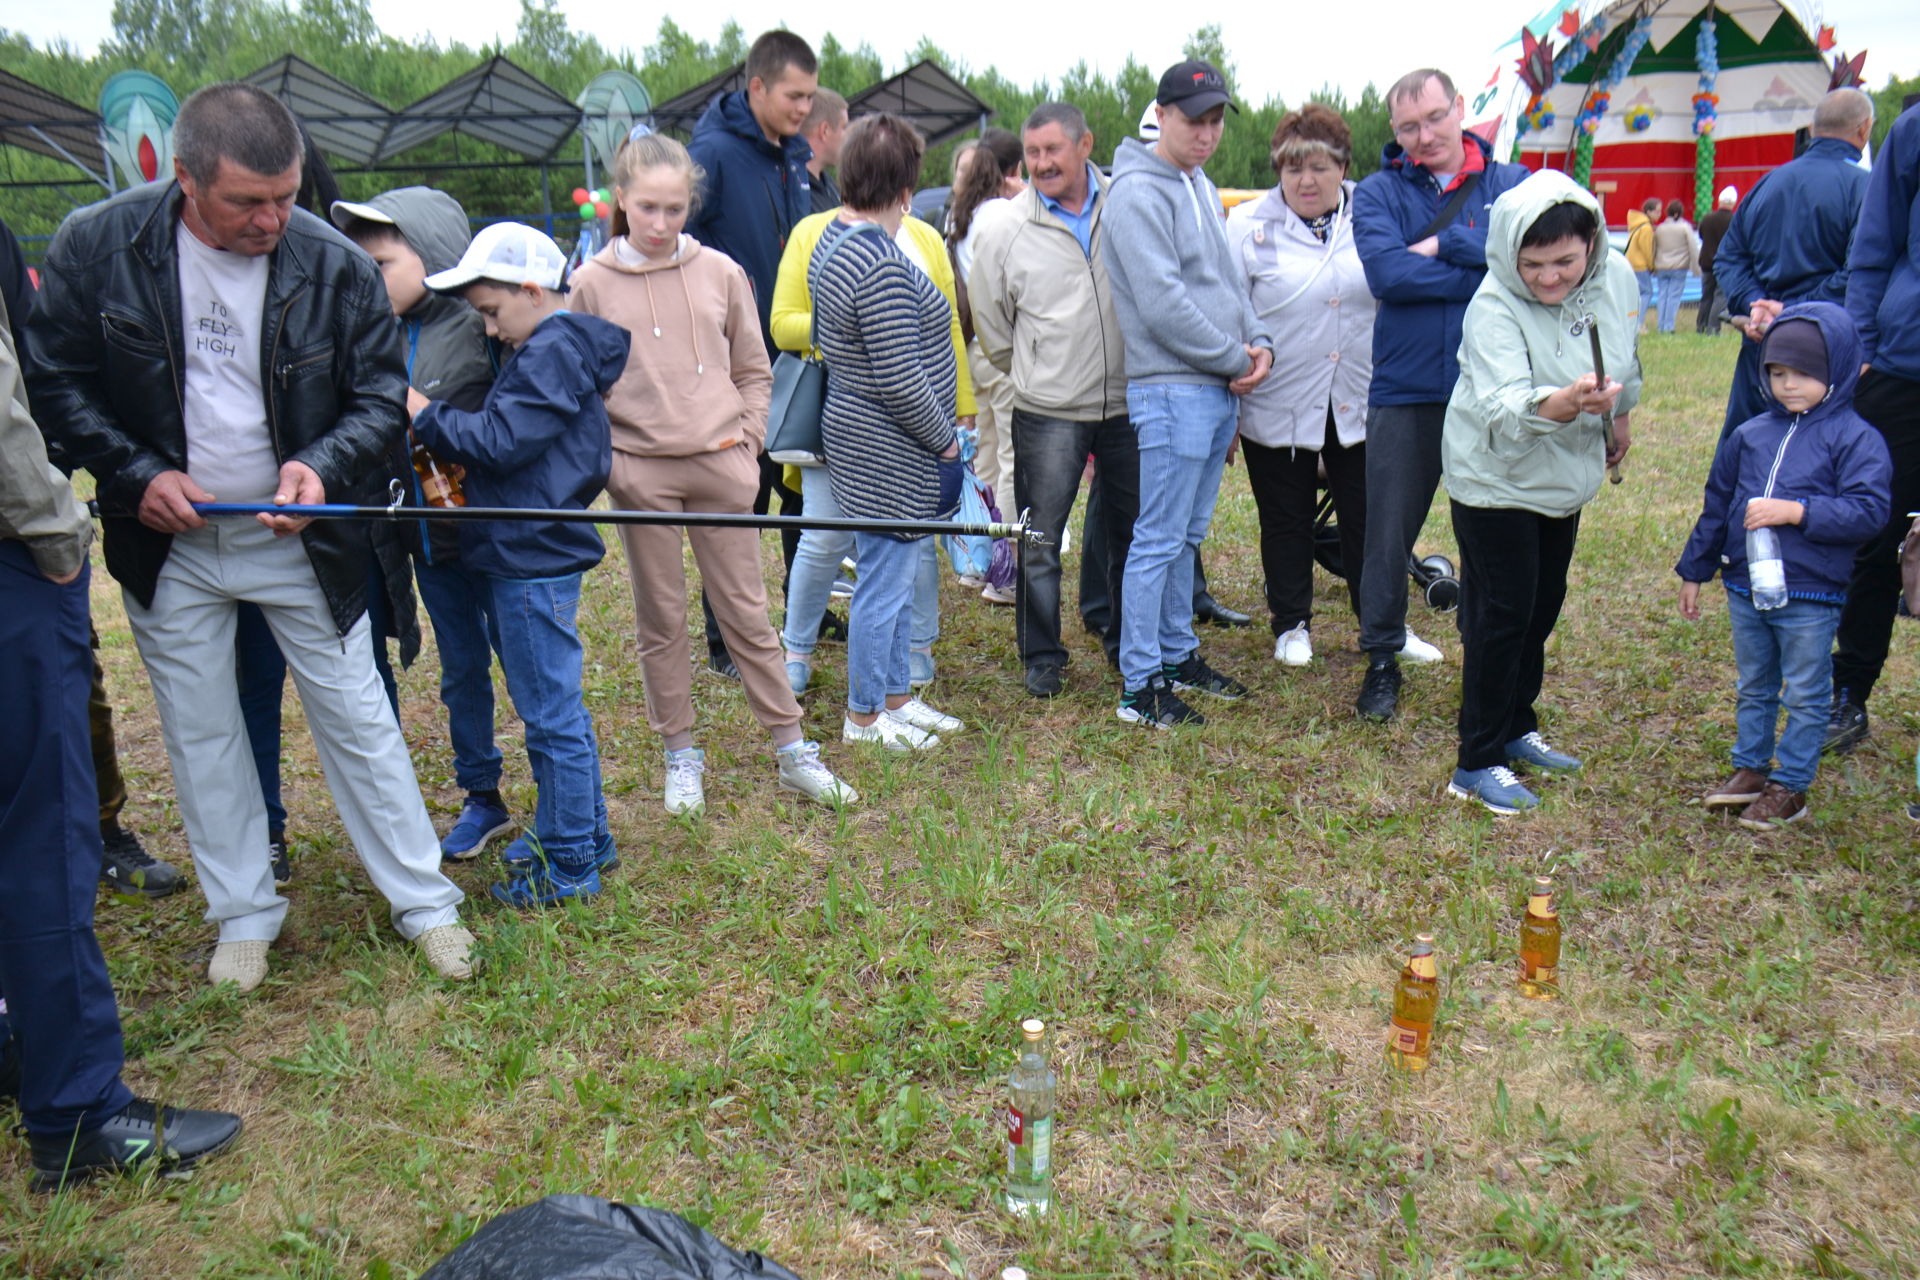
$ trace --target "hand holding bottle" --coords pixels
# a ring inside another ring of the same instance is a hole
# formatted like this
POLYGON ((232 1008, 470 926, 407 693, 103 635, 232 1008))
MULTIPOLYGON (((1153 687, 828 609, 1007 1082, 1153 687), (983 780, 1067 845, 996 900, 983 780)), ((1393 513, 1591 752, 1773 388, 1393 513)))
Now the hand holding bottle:
POLYGON ((1796 501, 1770 498, 1752 498, 1747 505, 1744 521, 1744 528, 1751 529, 1773 526, 1797 526, 1803 522, 1805 515, 1805 504, 1796 501))

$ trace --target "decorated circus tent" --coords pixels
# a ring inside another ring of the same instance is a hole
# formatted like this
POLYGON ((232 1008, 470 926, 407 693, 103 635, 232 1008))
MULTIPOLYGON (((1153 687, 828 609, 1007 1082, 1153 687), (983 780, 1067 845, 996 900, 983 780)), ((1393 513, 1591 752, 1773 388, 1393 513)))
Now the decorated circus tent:
POLYGON ((1814 106, 1832 84, 1858 82, 1862 59, 1831 54, 1835 37, 1814 0, 1554 0, 1497 53, 1499 66, 1481 89, 1469 89, 1468 125, 1494 143, 1495 154, 1529 166, 1565 170, 1600 197, 1610 223, 1618 225, 1648 197, 1682 200, 1698 217, 1711 207, 1717 190, 1731 184, 1743 195, 1761 175, 1794 157, 1796 132, 1810 125, 1814 106))

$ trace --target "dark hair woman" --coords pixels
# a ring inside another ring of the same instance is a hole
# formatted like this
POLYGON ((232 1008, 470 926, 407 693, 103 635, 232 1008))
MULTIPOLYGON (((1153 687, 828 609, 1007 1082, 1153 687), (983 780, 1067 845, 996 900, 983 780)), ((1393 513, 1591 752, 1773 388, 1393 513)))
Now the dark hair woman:
MULTIPOLYGON (((991 127, 968 155, 950 202, 946 234, 962 299, 972 264, 976 229, 982 217, 1007 208, 1006 202, 1025 189, 1020 174, 1024 151, 1020 139, 1010 131, 991 127)), ((986 358, 972 334, 970 313, 966 315, 968 363, 961 376, 971 376, 976 404, 977 447, 973 463, 976 474, 993 491, 995 502, 1002 514, 1010 517, 1014 508, 1013 384, 1010 376, 997 370, 986 358)), ((1016 597, 1013 588, 982 584, 982 597, 991 603, 1011 605, 1016 597)))

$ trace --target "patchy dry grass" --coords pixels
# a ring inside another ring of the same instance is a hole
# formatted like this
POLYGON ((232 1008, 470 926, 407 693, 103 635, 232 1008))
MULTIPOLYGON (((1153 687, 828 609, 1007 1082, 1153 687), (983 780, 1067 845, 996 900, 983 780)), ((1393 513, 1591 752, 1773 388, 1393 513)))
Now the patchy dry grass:
MULTIPOLYGON (((1910 1276, 1920 1271, 1920 1118, 1920 933, 1907 799, 1917 711, 1905 624, 1868 746, 1821 775, 1811 824, 1765 840, 1704 815, 1689 797, 1725 771, 1733 721, 1725 614, 1689 626, 1676 617, 1670 564, 1695 512, 1733 346, 1689 336, 1649 340, 1650 387, 1627 480, 1590 507, 1545 695, 1549 733, 1589 760, 1582 778, 1549 782, 1543 811, 1506 824, 1445 800, 1458 665, 1410 673, 1403 720, 1381 731, 1350 716, 1360 666, 1342 593, 1321 583, 1320 662, 1298 673, 1272 664, 1264 631, 1208 636, 1213 659, 1257 688, 1200 732, 1151 737, 1119 726, 1097 647, 1076 632, 1070 696, 1044 706, 1022 695, 1008 616, 950 590, 936 701, 973 727, 929 759, 876 759, 833 744, 844 687, 838 652, 827 649, 809 723, 867 800, 845 817, 790 802, 735 687, 697 681, 710 807, 704 820, 670 821, 659 807, 660 753, 643 720, 618 551, 591 578, 581 614, 622 868, 594 905, 528 918, 472 903, 489 965, 471 986, 439 988, 385 926, 383 905, 356 872, 302 731, 289 729, 298 882, 270 984, 249 999, 208 991, 201 976, 213 941, 195 893, 156 903, 102 902, 101 927, 125 1009, 133 1081, 143 1089, 247 1115, 243 1145, 188 1180, 104 1185, 44 1201, 24 1195, 24 1143, 0 1148, 0 1273, 41 1277, 348 1277, 415 1274, 491 1215, 548 1192, 581 1191, 666 1206, 814 1277, 992 1276, 1016 1260, 1036 1276, 1910 1276), (1051 1020, 1062 1081, 1057 1213, 1028 1225, 997 1210, 998 1106, 1021 1015, 1051 1020), (1386 991, 1406 938, 1423 926, 1439 933, 1446 987, 1433 1070, 1410 1080, 1381 1067, 1386 991), (1513 933, 1527 873, 1557 868, 1568 932, 1566 1000, 1537 1006, 1512 990, 1513 933)), ((150 701, 114 592, 96 597, 139 829, 157 854, 185 859, 150 701)), ((456 805, 429 658, 405 677, 405 718, 429 799, 445 820, 456 805)), ((1223 599, 1251 608, 1259 595, 1252 504, 1233 472, 1209 562, 1223 599)), ((1416 608, 1415 624, 1458 656, 1450 626, 1416 608)), ((516 809, 531 808, 524 761, 509 749, 516 809)), ((1450 548, 1442 508, 1428 540, 1450 548)), ((458 871, 471 891, 492 869, 458 871)))

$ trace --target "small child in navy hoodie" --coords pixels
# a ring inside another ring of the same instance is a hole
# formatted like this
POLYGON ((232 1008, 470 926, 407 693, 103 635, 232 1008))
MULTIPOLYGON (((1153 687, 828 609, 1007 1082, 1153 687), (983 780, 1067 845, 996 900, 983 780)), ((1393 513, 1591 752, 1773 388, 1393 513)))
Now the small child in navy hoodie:
MULTIPOLYGON (((605 487, 611 462, 610 426, 602 398, 626 368, 631 336, 616 324, 565 310, 565 256, 551 239, 523 224, 500 222, 476 234, 456 267, 426 278, 435 292, 460 293, 486 321, 486 332, 514 349, 479 410, 466 412, 408 389, 415 434, 436 457, 465 466, 464 491, 470 506, 585 510, 605 487)), ((538 790, 535 830, 511 843, 501 857, 514 875, 491 890, 495 898, 523 908, 598 893, 598 872, 617 860, 604 806, 596 734, 582 695, 584 655, 575 625, 582 575, 601 560, 605 550, 592 524, 533 520, 461 522, 460 560, 490 593, 500 661, 514 705, 525 726, 525 743, 538 790)))
POLYGON ((1720 571, 1726 588, 1738 678, 1734 774, 1702 797, 1706 807, 1742 807, 1741 824, 1759 830, 1773 830, 1804 817, 1830 710, 1833 640, 1856 552, 1889 518, 1892 467, 1883 438, 1852 410, 1862 357, 1857 330, 1845 310, 1829 302, 1812 302, 1787 307, 1767 333, 1762 354, 1773 408, 1743 424, 1722 441, 1713 460, 1701 514, 1675 571, 1682 580, 1679 607, 1684 618, 1698 620, 1700 586, 1720 571), (1748 577, 1747 532, 1767 525, 1777 529, 1789 601, 1775 609, 1756 608, 1748 577), (1773 767, 1779 711, 1784 702, 1787 725, 1777 736, 1778 768, 1773 767))

